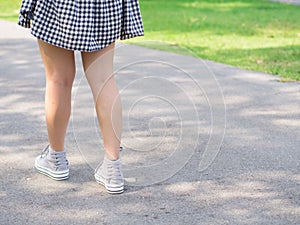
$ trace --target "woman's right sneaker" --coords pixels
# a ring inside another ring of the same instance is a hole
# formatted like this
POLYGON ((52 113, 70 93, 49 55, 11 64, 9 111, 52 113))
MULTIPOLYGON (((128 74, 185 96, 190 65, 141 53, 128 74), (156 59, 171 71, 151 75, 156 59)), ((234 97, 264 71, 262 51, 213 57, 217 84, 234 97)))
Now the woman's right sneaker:
POLYGON ((95 171, 95 175, 94 175, 97 182, 105 187, 108 193, 113 194, 119 194, 124 192, 124 180, 123 175, 121 169, 122 164, 121 163, 121 159, 120 159, 113 161, 110 160, 105 157, 102 163, 95 171))
POLYGON ((54 180, 64 180, 69 178, 69 170, 68 166, 69 164, 67 159, 66 158, 66 151, 58 152, 57 152, 50 150, 50 146, 48 145, 43 151, 40 156, 38 156, 35 160, 35 168, 41 173, 47 176, 48 176, 54 180))

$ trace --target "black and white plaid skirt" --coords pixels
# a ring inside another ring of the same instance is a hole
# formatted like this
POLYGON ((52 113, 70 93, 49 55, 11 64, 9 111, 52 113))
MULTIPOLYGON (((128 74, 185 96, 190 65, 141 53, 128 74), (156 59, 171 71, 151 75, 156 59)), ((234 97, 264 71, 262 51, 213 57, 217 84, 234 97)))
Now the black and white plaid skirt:
POLYGON ((138 0, 22 0, 22 2, 18 24, 27 28, 31 28, 31 33, 37 38, 56 46, 72 50, 84 51, 88 52, 95 51, 102 49, 114 42, 119 38, 122 40, 138 36, 144 36, 144 31, 139 6, 138 0))

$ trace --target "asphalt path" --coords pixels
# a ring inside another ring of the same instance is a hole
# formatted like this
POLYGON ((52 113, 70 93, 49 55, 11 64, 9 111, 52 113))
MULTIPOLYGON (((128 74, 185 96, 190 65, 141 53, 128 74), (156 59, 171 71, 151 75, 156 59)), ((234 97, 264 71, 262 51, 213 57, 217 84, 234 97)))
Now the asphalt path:
POLYGON ((0 224, 187 224, 300 224, 300 84, 296 82, 281 82, 279 77, 253 71, 245 70, 188 56, 174 54, 121 43, 117 45, 115 61, 115 76, 120 88, 123 102, 124 130, 122 142, 124 149, 122 155, 124 172, 126 179, 126 191, 121 195, 110 195, 94 181, 93 170, 103 157, 103 149, 89 88, 83 73, 79 53, 76 53, 77 71, 72 97, 73 111, 67 133, 66 146, 70 167, 70 179, 62 182, 53 181, 35 171, 33 164, 35 158, 48 143, 44 115, 44 95, 45 77, 36 41, 27 30, 17 27, 14 23, 0 21, 0 178, 0 224))

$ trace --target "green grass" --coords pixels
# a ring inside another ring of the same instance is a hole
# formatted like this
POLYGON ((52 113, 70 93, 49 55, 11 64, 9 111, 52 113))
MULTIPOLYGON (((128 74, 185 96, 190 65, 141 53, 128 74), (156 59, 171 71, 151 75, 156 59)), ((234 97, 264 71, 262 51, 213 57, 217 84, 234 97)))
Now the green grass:
POLYGON ((19 11, 21 3, 21 0, 0 0, 0 19, 4 20, 17 21, 19 11))
MULTIPOLYGON (((191 54, 203 58, 247 69, 259 71, 281 76, 285 81, 292 80, 300 81, 300 6, 295 6, 271 2, 264 0, 151 0, 140 0, 141 9, 145 28, 145 37, 130 40, 130 43, 139 44, 153 48, 185 54, 191 54)), ((0 19, 6 19, 16 21, 21 0, 0 0, 0 19)))
POLYGON ((282 76, 286 80, 300 80, 300 7, 260 0, 197 0, 140 0, 141 9, 143 17, 145 29, 145 37, 137 39, 132 39, 131 43, 135 43, 170 51, 180 52, 180 48, 187 49, 197 56, 203 58, 239 67, 268 73, 282 76), (172 44, 155 44, 155 41, 168 42, 172 44), (154 42, 148 42, 148 40, 154 40, 154 42))

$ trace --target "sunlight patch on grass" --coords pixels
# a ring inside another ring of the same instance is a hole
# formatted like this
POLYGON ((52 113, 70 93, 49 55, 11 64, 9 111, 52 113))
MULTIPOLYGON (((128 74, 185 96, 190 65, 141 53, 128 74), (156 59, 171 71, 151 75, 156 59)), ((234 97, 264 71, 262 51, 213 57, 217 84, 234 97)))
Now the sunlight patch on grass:
POLYGON ((180 4, 181 6, 189 8, 194 8, 215 10, 222 12, 223 12, 234 9, 235 8, 248 7, 252 5, 244 2, 216 2, 218 1, 212 2, 204 1, 202 2, 192 2, 184 3, 180 4))

